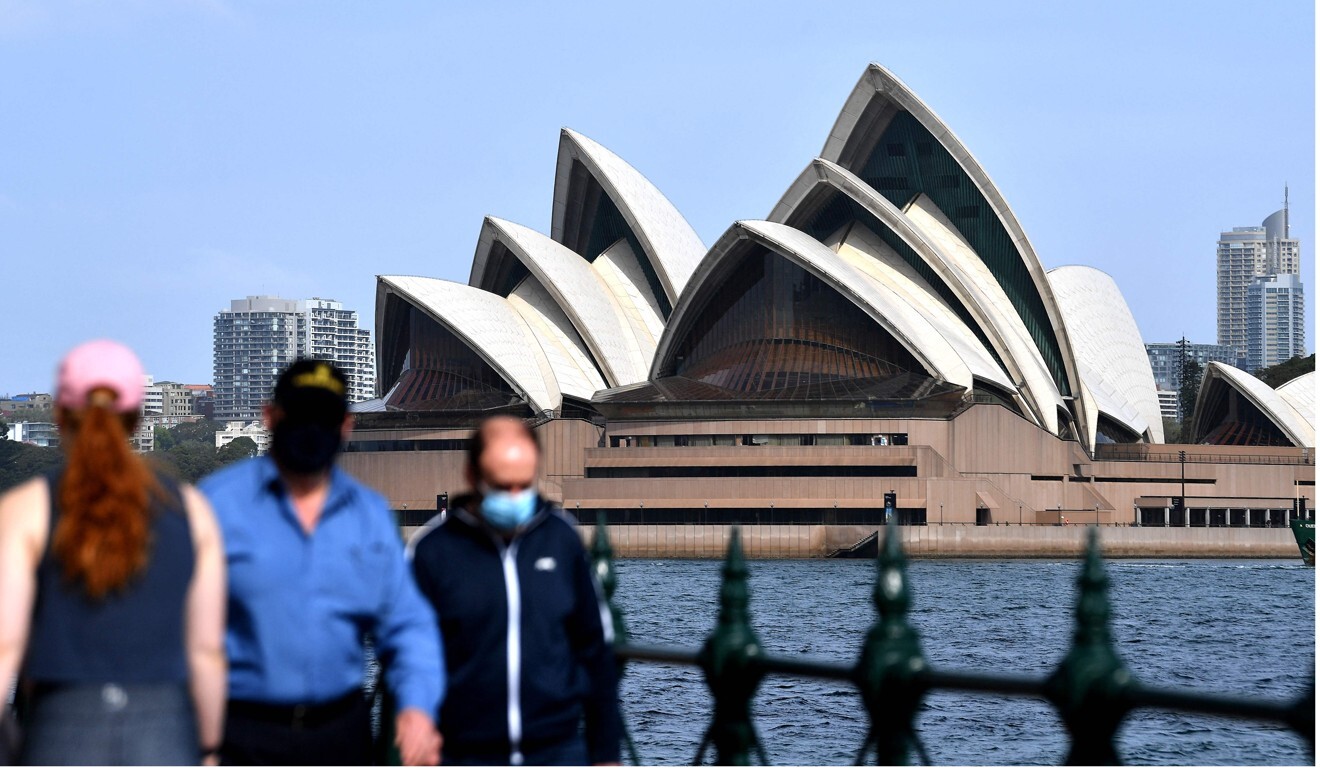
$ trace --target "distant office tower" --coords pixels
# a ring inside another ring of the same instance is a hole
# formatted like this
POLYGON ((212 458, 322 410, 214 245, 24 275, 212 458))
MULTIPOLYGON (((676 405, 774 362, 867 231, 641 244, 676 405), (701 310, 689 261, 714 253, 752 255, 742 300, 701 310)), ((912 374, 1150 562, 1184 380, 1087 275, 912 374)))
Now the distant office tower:
POLYGON ((1264 276, 1299 274, 1300 264, 1300 242, 1289 235, 1287 192, 1285 187, 1285 207, 1267 217, 1260 227, 1240 227, 1221 233, 1217 248, 1217 335, 1219 344, 1233 346, 1238 360, 1229 363, 1239 366, 1247 366, 1247 293, 1254 279, 1264 276))
POLYGON ((261 418, 262 404, 270 397, 279 372, 299 357, 314 357, 332 361, 344 370, 350 381, 350 401, 367 400, 375 394, 374 351, 370 330, 358 329, 357 312, 343 309, 342 303, 325 299, 293 300, 264 296, 250 296, 241 300, 232 300, 230 310, 220 312, 214 319, 214 419, 221 421, 256 420, 261 418))
MULTIPOLYGON (((1167 343, 1147 343, 1145 347, 1149 358, 1153 376, 1158 389, 1177 391, 1181 388, 1181 364, 1183 343, 1179 341, 1167 343)), ((1203 370, 1210 361, 1217 361, 1236 366, 1236 351, 1230 346, 1186 342, 1187 355, 1200 364, 1203 370)))
POLYGON ((1286 361, 1294 356, 1305 355, 1304 295, 1302 283, 1297 275, 1273 275, 1254 279, 1247 292, 1247 371, 1253 372, 1286 361))

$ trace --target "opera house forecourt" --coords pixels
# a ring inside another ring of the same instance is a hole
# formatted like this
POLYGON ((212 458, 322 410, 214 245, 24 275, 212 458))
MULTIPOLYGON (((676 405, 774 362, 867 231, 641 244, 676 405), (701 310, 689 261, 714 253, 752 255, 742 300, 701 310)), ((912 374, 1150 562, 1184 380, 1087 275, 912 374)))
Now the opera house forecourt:
POLYGON ((1012 210, 970 152, 925 104, 888 70, 871 64, 853 89, 823 144, 765 219, 736 221, 708 248, 656 186, 608 149, 567 128, 560 137, 549 233, 489 216, 482 222, 468 284, 415 276, 379 275, 376 304, 378 399, 356 406, 358 425, 344 456, 345 467, 386 494, 407 525, 432 516, 444 495, 462 490, 466 439, 479 419, 492 414, 515 414, 534 425, 544 448, 544 491, 589 528, 602 513, 621 555, 721 556, 730 523, 739 523, 749 556, 824 556, 856 545, 882 525, 889 492, 909 553, 981 556, 1079 553, 1084 524, 1099 523, 1109 555, 1297 556, 1287 523, 1315 498, 1313 375, 1273 390, 1246 373, 1211 364, 1193 420, 1198 444, 1165 445, 1156 387, 1137 326, 1115 281, 1091 266, 1044 267, 1012 210))

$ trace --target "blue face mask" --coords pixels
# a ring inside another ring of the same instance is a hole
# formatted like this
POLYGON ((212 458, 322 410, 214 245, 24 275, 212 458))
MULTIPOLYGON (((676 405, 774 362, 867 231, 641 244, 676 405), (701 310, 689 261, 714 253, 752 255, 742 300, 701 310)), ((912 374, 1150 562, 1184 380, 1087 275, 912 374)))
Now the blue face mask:
POLYGON ((529 488, 520 492, 514 493, 484 489, 481 504, 481 512, 485 520, 494 528, 504 531, 510 531, 527 522, 535 514, 537 498, 535 489, 529 488))

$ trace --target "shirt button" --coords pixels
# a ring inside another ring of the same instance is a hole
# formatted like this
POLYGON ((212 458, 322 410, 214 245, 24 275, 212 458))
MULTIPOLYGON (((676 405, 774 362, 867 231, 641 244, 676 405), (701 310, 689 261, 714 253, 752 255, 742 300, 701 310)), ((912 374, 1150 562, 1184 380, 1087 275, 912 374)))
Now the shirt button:
POLYGON ((103 686, 101 695, 103 703, 109 711, 119 711, 126 707, 129 700, 128 695, 123 688, 115 684, 107 684, 103 686))

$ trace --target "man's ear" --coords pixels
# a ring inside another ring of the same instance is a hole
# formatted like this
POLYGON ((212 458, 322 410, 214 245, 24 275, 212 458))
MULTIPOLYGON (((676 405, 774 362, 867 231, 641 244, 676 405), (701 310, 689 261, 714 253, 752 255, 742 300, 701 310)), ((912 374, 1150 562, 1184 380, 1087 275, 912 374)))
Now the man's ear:
POLYGON ((267 432, 272 432, 274 427, 275 419, 275 408, 273 404, 267 401, 263 406, 263 421, 267 432))
POLYGON ((346 413, 341 428, 341 435, 344 441, 347 442, 355 426, 355 421, 352 413, 346 413))

